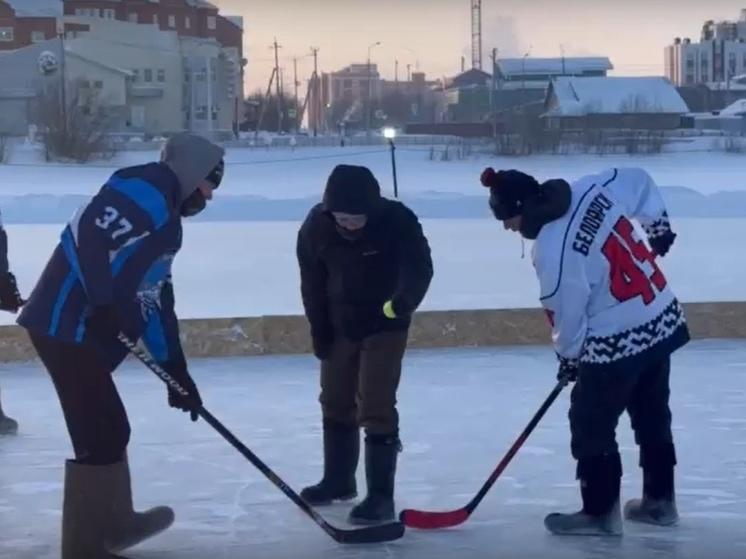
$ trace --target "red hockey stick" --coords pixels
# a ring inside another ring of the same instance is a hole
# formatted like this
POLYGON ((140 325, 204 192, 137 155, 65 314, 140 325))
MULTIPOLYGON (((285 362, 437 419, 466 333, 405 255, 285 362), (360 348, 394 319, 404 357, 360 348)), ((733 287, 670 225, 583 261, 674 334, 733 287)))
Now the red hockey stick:
POLYGON ((437 529, 453 527, 465 522, 477 507, 491 487, 502 473, 566 385, 568 381, 563 379, 559 381, 546 400, 514 443, 476 495, 467 505, 459 509, 445 512, 437 512, 406 509, 400 513, 400 519, 404 526, 421 529, 437 529))

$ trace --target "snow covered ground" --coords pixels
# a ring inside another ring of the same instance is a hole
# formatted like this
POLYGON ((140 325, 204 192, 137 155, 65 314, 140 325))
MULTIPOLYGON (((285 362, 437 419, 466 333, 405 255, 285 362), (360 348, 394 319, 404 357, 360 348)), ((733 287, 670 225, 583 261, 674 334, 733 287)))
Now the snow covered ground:
MULTIPOLYGON (((707 341, 692 344, 674 356, 672 403, 679 458, 677 473, 679 509, 683 519, 679 528, 659 529, 628 524, 621 540, 561 539, 544 532, 543 515, 555 510, 575 510, 579 502, 567 427, 568 392, 562 395, 473 516, 460 528, 439 532, 408 531, 402 540, 388 544, 347 547, 334 543, 206 424, 191 424, 185 416, 168 408, 160 382, 137 363, 128 363, 116 377, 134 428, 130 450, 136 502, 140 507, 168 503, 176 509, 177 521, 172 529, 127 555, 135 559, 281 559, 548 558, 661 559, 742 558, 746 553, 746 342, 707 341)), ((397 506, 436 509, 460 507, 471 497, 553 387, 555 360, 549 348, 505 348, 472 350, 412 351, 407 357, 400 395, 403 444, 397 486, 397 506)), ((316 364, 310 356, 193 361, 193 371, 208 408, 295 488, 317 481, 321 468, 321 441, 316 364)), ((51 382, 37 364, 0 366, 0 378, 6 410, 21 421, 20 436, 0 439, 0 559, 50 559, 58 557, 63 461, 71 452, 51 382)), ((637 496, 642 489, 637 453, 626 418, 618 429, 624 464, 623 499, 637 496)), ((322 513, 342 526, 350 505, 335 505, 322 513)))
MULTIPOLYGON (((614 166, 641 166, 647 169, 660 185, 688 187, 707 194, 723 190, 746 190, 743 171, 746 155, 714 152, 672 153, 644 156, 608 155, 539 155, 527 157, 501 157, 484 154, 457 161, 453 152, 450 161, 440 161, 441 146, 436 147, 436 160, 430 160, 430 149, 425 146, 402 146, 396 151, 401 192, 443 192, 468 194, 477 189, 479 173, 487 164, 499 168, 519 168, 542 179, 562 177, 570 180, 614 166)), ((391 194, 393 190, 388 146, 360 146, 343 148, 265 149, 233 149, 228 151, 224 188, 226 194, 247 194, 277 199, 290 199, 318 195, 330 171, 339 163, 368 165, 379 179, 385 192, 391 194)), ((10 158, 11 165, 0 165, 0 194, 92 194, 108 177, 111 172, 120 166, 138 164, 157 159, 157 152, 123 152, 113 160, 84 166, 41 163, 35 153, 10 158)))
MULTIPOLYGON (((298 268, 294 254, 298 222, 246 222, 242 223, 195 223, 186 225, 183 248, 175 260, 174 271, 178 311, 183 318, 226 317, 301 313, 298 268)), ((538 305, 538 285, 530 259, 530 244, 526 242, 526 258, 521 259, 521 244, 517 235, 506 232, 493 219, 437 220, 422 221, 433 251, 435 275, 423 308, 433 310, 456 309, 533 307, 538 305)), ((742 241, 746 236, 746 219, 677 219, 674 226, 679 236, 672 251, 661 263, 675 291, 683 301, 711 301, 746 300, 746 267, 744 263, 742 241)), ((11 265, 18 278, 22 293, 27 294, 37 280, 59 237, 62 225, 8 225, 11 265)), ((4 313, 0 315, 0 324, 13 322, 13 317, 4 313)))
MULTIPOLYGON (((440 161, 440 145, 433 160, 427 147, 403 146, 396 151, 400 197, 424 217, 486 217, 485 191, 479 186, 478 177, 485 166, 522 169, 542 179, 561 177, 570 180, 614 166, 643 166, 663 188, 673 215, 697 217, 746 216, 746 184, 743 171, 746 155, 714 152, 668 153, 652 156, 547 155, 509 158, 475 154, 464 160, 440 161)), ((229 149, 225 180, 214 203, 198 220, 275 220, 300 219, 310 206, 318 200, 330 171, 337 163, 351 163, 369 166, 377 176, 386 195, 392 196, 393 190, 389 150, 384 146, 287 149, 229 149)), ((0 204, 7 223, 44 223, 65 221, 86 198, 96 192, 117 167, 152 161, 159 155, 155 152, 125 152, 111 161, 83 166, 41 163, 37 153, 24 151, 9 158, 10 165, 0 165, 0 204)))

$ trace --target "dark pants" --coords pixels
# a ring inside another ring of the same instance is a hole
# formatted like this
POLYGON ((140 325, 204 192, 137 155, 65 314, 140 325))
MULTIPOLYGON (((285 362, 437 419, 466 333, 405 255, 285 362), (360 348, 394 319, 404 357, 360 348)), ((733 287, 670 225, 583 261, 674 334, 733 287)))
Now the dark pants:
POLYGON ((31 334, 31 341, 52 379, 60 401, 76 458, 79 463, 94 465, 104 465, 116 463, 124 459, 130 436, 130 427, 125 409, 112 379, 112 369, 95 350, 87 346, 64 343, 47 336, 31 334))
POLYGON ((348 425, 361 425, 370 435, 387 435, 397 431, 399 420, 396 405, 396 396, 401 374, 402 361, 407 343, 408 331, 392 331, 372 335, 357 343, 340 337, 334 343, 330 357, 321 364, 321 401, 323 417, 326 422, 348 425))
POLYGON ((581 368, 571 396, 571 405, 569 414, 572 439, 571 445, 573 457, 580 461, 603 455, 619 453, 615 433, 619 418, 625 409, 629 414, 636 441, 640 448, 640 465, 645 468, 647 457, 658 462, 669 462, 655 465, 671 466, 675 464, 669 397, 670 356, 647 366, 628 368, 612 365, 605 367, 581 368))

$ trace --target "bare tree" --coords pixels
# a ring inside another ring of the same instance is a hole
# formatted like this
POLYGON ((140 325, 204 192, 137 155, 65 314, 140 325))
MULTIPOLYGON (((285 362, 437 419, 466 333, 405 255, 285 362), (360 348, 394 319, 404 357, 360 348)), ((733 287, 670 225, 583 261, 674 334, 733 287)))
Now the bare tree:
POLYGON ((59 86, 46 87, 37 94, 36 109, 36 120, 45 149, 47 160, 55 159, 70 160, 84 164, 94 156, 111 157, 114 151, 108 136, 113 130, 114 122, 102 106, 98 91, 87 86, 86 82, 77 82, 68 87, 66 102, 63 104, 59 86))
POLYGON ((6 159, 7 145, 7 137, 4 135, 0 134, 0 163, 4 163, 6 159))

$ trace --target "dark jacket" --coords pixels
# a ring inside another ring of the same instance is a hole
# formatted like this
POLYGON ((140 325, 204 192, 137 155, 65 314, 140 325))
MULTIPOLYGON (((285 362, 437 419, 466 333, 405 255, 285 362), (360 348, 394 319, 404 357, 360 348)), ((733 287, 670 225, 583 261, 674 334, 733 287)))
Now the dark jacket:
MULTIPOLYGON (((19 324, 31 331, 71 343, 89 343, 95 340, 87 330, 85 322, 94 306, 114 305, 123 331, 135 340, 142 337, 155 358, 162 362, 183 358, 180 342, 171 281, 171 263, 182 244, 182 228, 179 207, 181 200, 180 184, 175 173, 164 163, 152 163, 120 170, 115 173, 92 200, 77 213, 63 231, 60 240, 18 320, 19 324)), ((114 338, 110 344, 102 349, 112 364, 118 363, 127 352, 114 338)))
POLYGON ((401 203, 381 198, 368 215, 368 221, 358 240, 348 240, 339 233, 333 217, 319 204, 311 209, 298 234, 297 253, 300 269, 302 298, 313 338, 329 342, 337 335, 356 341, 382 331, 409 329, 412 314, 425 296, 433 274, 433 269, 429 245, 415 214, 401 203), (397 319, 385 318, 382 306, 392 299, 397 319))

